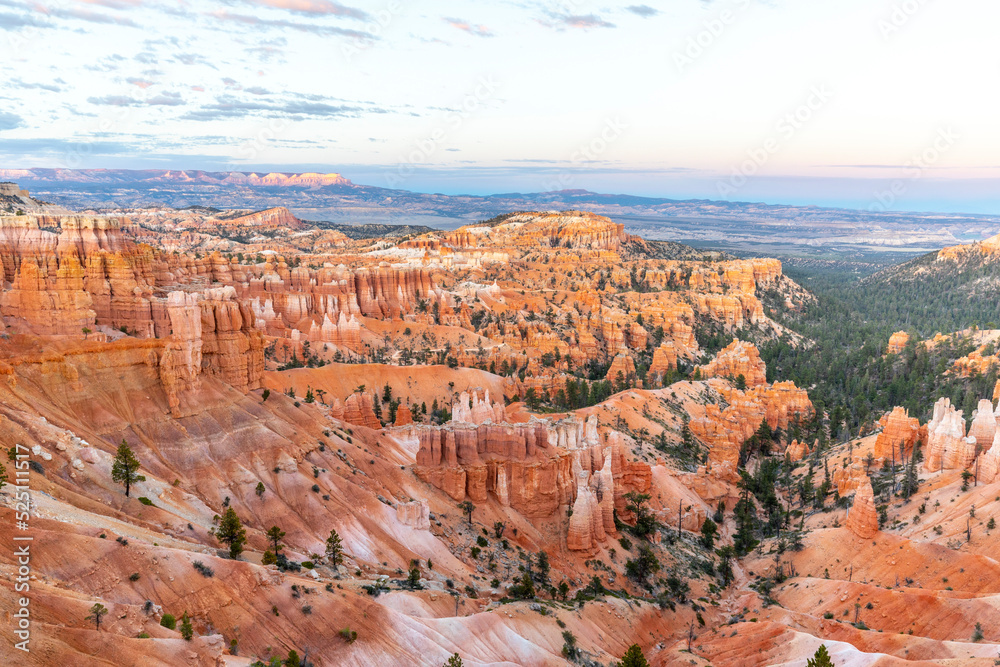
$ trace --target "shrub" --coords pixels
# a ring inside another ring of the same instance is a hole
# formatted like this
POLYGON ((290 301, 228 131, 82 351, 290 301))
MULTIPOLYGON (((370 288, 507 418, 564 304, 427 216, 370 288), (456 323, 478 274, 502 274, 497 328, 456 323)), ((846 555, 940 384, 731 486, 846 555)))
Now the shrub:
POLYGON ((138 499, 141 504, 148 506, 152 506, 155 504, 147 497, 139 497, 138 499))
POLYGON ((194 561, 192 565, 201 575, 207 578, 210 578, 214 576, 214 570, 213 570, 200 561, 194 561))
POLYGON ((304 561, 301 563, 302 567, 303 567, 310 570, 314 569, 314 563, 311 561, 304 561))
POLYGON ((339 634, 344 641, 348 643, 353 643, 357 638, 357 632, 352 630, 348 626, 339 631, 339 634))
POLYGON ((139 580, 141 575, 137 572, 130 574, 129 579, 130 581, 134 582, 139 580))
POLYGON ((164 614, 160 621, 160 625, 170 630, 176 630, 176 621, 175 617, 171 614, 164 614))

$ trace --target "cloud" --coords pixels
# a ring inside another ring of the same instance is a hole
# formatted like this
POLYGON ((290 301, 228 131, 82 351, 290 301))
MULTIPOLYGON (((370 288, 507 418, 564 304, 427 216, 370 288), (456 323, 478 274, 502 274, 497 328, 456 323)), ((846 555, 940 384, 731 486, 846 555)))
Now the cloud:
POLYGON ((34 16, 23 14, 0 13, 0 30, 11 30, 28 27, 50 27, 50 24, 40 20, 34 16))
POLYGON ((208 66, 217 69, 215 65, 202 55, 195 53, 179 53, 175 55, 174 60, 188 66, 200 64, 208 66))
POLYGON ((121 10, 137 8, 141 6, 141 0, 76 0, 79 2, 102 6, 108 8, 121 10))
POLYGON ((645 5, 631 5, 624 8, 628 11, 644 18, 650 18, 659 14, 660 14, 660 11, 652 7, 645 5))
POLYGON ((453 27, 466 32, 472 35, 480 37, 494 37, 493 33, 484 25, 474 25, 469 22, 462 19, 445 17, 443 20, 453 27))
POLYGON ((245 92, 255 95, 267 95, 271 92, 262 87, 258 86, 253 87, 245 88, 245 92))
POLYGON ((178 92, 164 92, 147 100, 146 103, 150 105, 161 106, 181 106, 186 104, 178 92))
POLYGON ((563 30, 567 28, 583 29, 600 28, 616 28, 615 24, 609 22, 594 14, 584 15, 574 15, 553 13, 549 13, 550 20, 538 20, 542 25, 557 30, 563 30))
POLYGON ((130 77, 126 79, 127 83, 134 85, 142 89, 146 89, 154 84, 152 82, 145 79, 134 77, 130 77))
POLYGON ((345 6, 330 0, 243 0, 245 3, 260 7, 266 7, 285 10, 302 14, 339 16, 357 19, 366 19, 369 15, 364 11, 354 8, 345 6))
POLYGON ((95 12, 89 9, 76 7, 60 8, 48 8, 39 6, 39 11, 42 13, 52 17, 73 20, 80 20, 94 23, 125 26, 132 27, 139 27, 134 21, 126 17, 116 16, 95 12))
POLYGON ((11 87, 21 89, 38 89, 53 92, 61 92, 63 89, 56 85, 48 83, 29 83, 19 79, 15 79, 11 81, 11 87))
POLYGON ((146 105, 157 106, 180 106, 185 104, 179 93, 166 91, 146 99, 141 99, 125 95, 107 95, 100 97, 90 97, 86 100, 92 104, 102 106, 133 107, 138 107, 146 105))
POLYGON ((0 111, 0 131, 12 129, 19 127, 23 124, 23 119, 18 115, 13 113, 0 111))
POLYGON ((280 19, 274 20, 261 18, 256 16, 232 13, 225 11, 216 11, 208 14, 220 21, 235 22, 264 29, 273 28, 283 28, 307 32, 323 36, 330 36, 335 35, 353 37, 359 39, 373 40, 374 36, 366 32, 332 26, 321 25, 312 23, 302 23, 280 19))
POLYGON ((101 97, 91 97, 87 98, 88 102, 95 105, 124 107, 127 106, 137 106, 141 105, 141 101, 132 97, 121 95, 108 95, 101 97))
POLYGON ((304 116, 317 118, 356 117, 363 112, 372 113, 388 113, 388 111, 377 107, 366 108, 354 105, 334 104, 304 98, 277 103, 243 100, 230 96, 218 97, 216 103, 205 105, 184 115, 183 119, 199 121, 208 121, 257 115, 274 116, 304 116))

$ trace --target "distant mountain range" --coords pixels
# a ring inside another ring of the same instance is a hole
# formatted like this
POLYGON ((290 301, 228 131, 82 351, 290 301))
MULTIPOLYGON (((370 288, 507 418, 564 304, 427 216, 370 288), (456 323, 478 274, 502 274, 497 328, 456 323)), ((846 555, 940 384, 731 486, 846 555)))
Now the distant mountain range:
POLYGON ((451 228, 513 211, 536 210, 587 210, 624 222, 628 231, 653 239, 679 240, 704 247, 772 255, 833 256, 922 252, 983 239, 1000 232, 1000 216, 866 211, 818 207, 701 200, 681 200, 574 190, 537 193, 504 193, 486 196, 429 194, 357 184, 337 173, 296 173, 214 172, 195 170, 37 169, 0 169, 0 179, 14 181, 41 198, 74 209, 122 209, 152 206, 213 206, 217 208, 262 209, 285 205, 300 218, 348 224, 404 224, 451 228))
POLYGON ((148 183, 226 185, 271 186, 287 187, 294 186, 310 187, 334 185, 351 185, 351 182, 337 173, 291 173, 273 172, 261 175, 253 172, 212 172, 197 170, 135 170, 113 169, 34 169, 0 169, 0 179, 15 181, 53 183, 58 182, 99 184, 103 185, 148 183))

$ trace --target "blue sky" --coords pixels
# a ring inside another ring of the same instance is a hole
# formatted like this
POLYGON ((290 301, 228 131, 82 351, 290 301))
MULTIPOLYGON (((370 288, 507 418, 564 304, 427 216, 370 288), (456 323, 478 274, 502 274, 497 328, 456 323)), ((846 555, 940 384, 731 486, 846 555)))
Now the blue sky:
POLYGON ((996 121, 1000 46, 993 33, 1000 17, 1000 3, 986 0, 683 0, 609 3, 586 0, 472 2, 468 1, 190 0, 0 0, 0 166, 173 168, 340 171, 357 182, 425 191, 487 193, 575 188, 650 195, 928 210, 1000 212, 996 190, 1000 129, 996 121))

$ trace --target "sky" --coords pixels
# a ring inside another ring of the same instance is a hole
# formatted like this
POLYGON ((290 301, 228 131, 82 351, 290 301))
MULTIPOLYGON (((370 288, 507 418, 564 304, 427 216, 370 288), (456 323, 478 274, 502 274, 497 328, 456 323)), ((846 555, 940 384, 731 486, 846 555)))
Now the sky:
POLYGON ((576 189, 668 197, 844 206, 866 209, 1000 213, 1000 126, 997 122, 1000 4, 993 0, 645 0, 465 1, 415 0, 0 0, 0 168, 55 167, 339 172, 358 183, 428 192, 484 194, 576 189))

